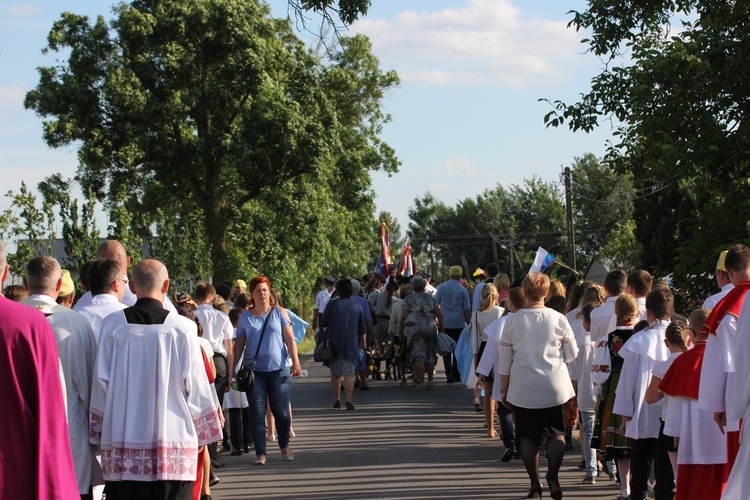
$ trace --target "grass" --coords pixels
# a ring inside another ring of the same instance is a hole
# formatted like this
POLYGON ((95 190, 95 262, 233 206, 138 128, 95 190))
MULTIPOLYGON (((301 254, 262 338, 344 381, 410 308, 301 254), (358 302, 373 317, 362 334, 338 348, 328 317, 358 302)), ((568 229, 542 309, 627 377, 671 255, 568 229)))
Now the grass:
POLYGON ((315 347, 314 332, 310 328, 307 333, 301 342, 297 346, 298 353, 303 354, 309 353, 313 351, 315 347))

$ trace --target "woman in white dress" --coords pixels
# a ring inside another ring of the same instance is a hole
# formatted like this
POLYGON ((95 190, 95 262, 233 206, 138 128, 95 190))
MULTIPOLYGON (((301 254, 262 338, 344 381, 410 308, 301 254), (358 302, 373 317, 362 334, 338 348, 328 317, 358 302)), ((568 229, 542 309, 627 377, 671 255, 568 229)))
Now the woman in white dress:
MULTIPOLYGON (((504 308, 497 306, 498 292, 494 284, 488 283, 481 289, 481 305, 471 318, 471 323, 474 340, 472 343, 473 349, 473 373, 475 372, 487 344, 488 336, 485 330, 488 326, 503 315, 504 308)), ((484 409, 487 428, 487 434, 490 438, 494 438, 497 433, 494 427, 494 408, 495 402, 492 397, 493 384, 494 378, 491 371, 484 379, 481 384, 484 389, 484 409)))

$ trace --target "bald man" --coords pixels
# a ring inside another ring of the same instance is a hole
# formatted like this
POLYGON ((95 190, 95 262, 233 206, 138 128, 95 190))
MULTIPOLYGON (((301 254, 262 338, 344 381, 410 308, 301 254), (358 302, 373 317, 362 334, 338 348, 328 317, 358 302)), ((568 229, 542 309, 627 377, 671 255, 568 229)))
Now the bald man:
POLYGON ((192 496, 199 447, 222 439, 219 417, 197 340, 197 325, 179 314, 170 314, 162 305, 169 287, 169 279, 166 267, 156 260, 147 259, 134 266, 129 286, 137 298, 135 305, 109 315, 102 321, 90 408, 90 427, 91 443, 100 445, 106 498, 118 500, 122 498, 190 500, 192 496), (164 457, 169 457, 168 464, 164 462, 164 457))
MULTIPOLYGON (((105 240, 98 248, 96 254, 96 259, 108 259, 117 262, 123 277, 127 282, 131 261, 123 244, 116 240, 105 240)), ((136 297, 129 287, 125 287, 125 292, 120 301, 127 306, 135 305, 136 297)), ((88 306, 91 302, 94 296, 88 290, 79 300, 73 310, 88 306)), ((169 298, 165 296, 163 303, 163 307, 170 312, 178 313, 169 298)))
POLYGON ((31 260, 27 266, 24 284, 29 292, 30 298, 22 302, 44 313, 54 332, 58 348, 60 363, 63 373, 68 412, 68 430, 79 492, 82 498, 90 498, 91 488, 102 483, 101 470, 95 456, 95 448, 88 443, 88 424, 89 402, 96 348, 96 341, 88 320, 82 315, 56 302, 63 284, 62 273, 59 263, 52 257, 39 256, 31 260))

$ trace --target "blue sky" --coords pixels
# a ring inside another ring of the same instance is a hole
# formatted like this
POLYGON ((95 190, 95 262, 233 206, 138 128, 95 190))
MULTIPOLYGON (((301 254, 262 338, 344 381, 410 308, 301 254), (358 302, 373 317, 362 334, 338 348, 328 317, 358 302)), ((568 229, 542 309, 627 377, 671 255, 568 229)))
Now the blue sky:
MULTIPOLYGON (((601 156, 612 131, 607 127, 588 134, 570 132, 566 129, 545 129, 543 117, 551 108, 537 99, 544 97, 571 101, 588 90, 589 80, 601 70, 602 62, 584 52, 583 35, 568 28, 569 10, 585 8, 585 1, 536 0, 532 2, 516 0, 373 0, 369 14, 351 27, 351 31, 371 36, 374 51, 384 69, 396 69, 403 83, 387 96, 383 104, 393 121, 383 131, 383 139, 394 147, 403 165, 399 173, 391 177, 377 172, 373 177, 378 209, 391 211, 405 229, 412 200, 428 191, 449 205, 499 184, 509 185, 534 175, 557 182, 561 168, 588 151, 601 156)), ((82 0, 17 2, 5 0, 0 4, 0 194, 19 188, 22 180, 33 186, 50 174, 60 172, 68 178, 74 175, 77 163, 75 148, 51 151, 41 139, 41 120, 22 106, 23 96, 38 83, 37 66, 54 64, 54 55, 41 55, 50 27, 63 10, 111 19, 111 3, 100 0, 82 0)), ((286 18, 288 12, 286 0, 272 0, 273 15, 286 18)), ((6 198, 1 197, 0 211, 10 206, 6 198)), ((308 24, 313 29, 319 21, 313 14, 308 24)), ((302 34, 303 39, 312 40, 310 34, 302 34)))

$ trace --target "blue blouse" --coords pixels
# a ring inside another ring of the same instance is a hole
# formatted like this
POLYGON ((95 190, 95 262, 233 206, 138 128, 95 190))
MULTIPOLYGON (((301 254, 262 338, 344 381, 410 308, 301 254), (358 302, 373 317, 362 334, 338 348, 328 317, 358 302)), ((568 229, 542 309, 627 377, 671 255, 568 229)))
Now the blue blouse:
POLYGON ((262 316, 255 316, 247 311, 242 314, 240 318, 236 337, 246 340, 243 360, 243 364, 249 368, 254 359, 264 322, 268 316, 268 322, 258 356, 256 370, 260 372, 270 372, 286 368, 289 355, 283 337, 282 328, 291 324, 278 307, 273 307, 270 312, 262 316))

